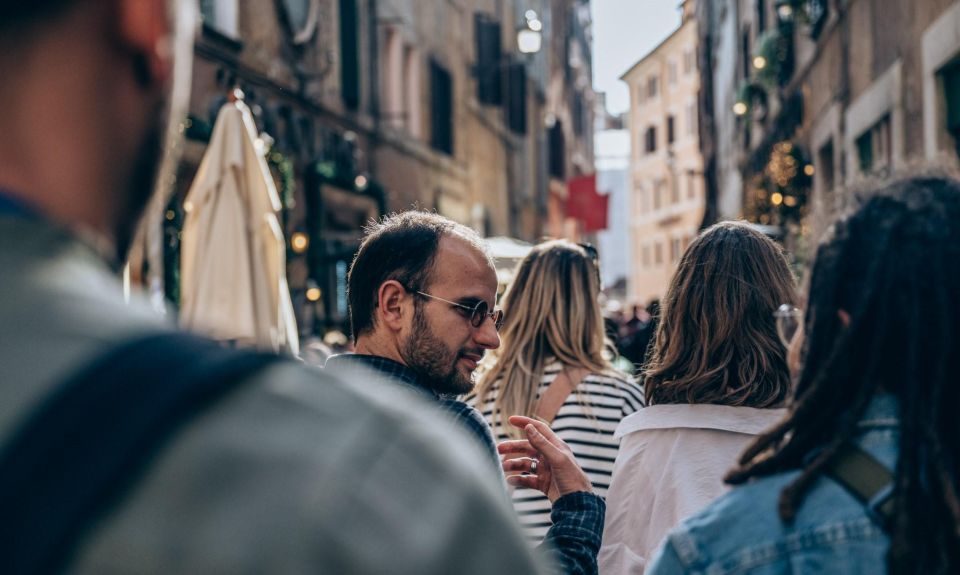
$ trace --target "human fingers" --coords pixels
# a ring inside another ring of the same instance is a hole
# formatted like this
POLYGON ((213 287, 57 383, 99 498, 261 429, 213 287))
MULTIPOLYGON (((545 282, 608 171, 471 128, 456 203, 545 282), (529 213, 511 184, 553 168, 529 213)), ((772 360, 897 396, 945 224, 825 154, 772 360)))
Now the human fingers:
POLYGON ((497 445, 497 449, 500 454, 504 455, 521 454, 521 455, 534 456, 538 455, 538 451, 533 447, 527 439, 523 439, 519 440, 510 440, 502 442, 497 445))
POLYGON ((517 487, 532 489, 541 491, 540 480, 536 475, 511 475, 506 478, 508 484, 517 487))
POLYGON ((537 469, 540 465, 538 460, 534 458, 526 457, 522 458, 509 459, 502 462, 502 467, 505 473, 536 473, 537 469))
POLYGON ((526 429, 527 426, 531 425, 552 444, 558 447, 565 446, 564 442, 553 432, 549 425, 540 420, 524 416, 515 415, 507 419, 513 425, 521 429, 526 429))
POLYGON ((555 445, 532 424, 528 424, 524 429, 530 445, 546 459, 550 463, 556 465, 561 465, 567 460, 567 456, 559 447, 555 445))

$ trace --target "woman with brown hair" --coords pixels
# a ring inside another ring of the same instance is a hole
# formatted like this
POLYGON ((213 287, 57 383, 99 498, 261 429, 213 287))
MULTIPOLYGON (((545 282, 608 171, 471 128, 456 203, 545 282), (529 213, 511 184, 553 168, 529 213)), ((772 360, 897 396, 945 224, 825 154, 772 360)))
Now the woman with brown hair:
MULTIPOLYGON (((555 433, 568 444, 577 460, 590 479, 596 493, 601 496, 606 493, 617 452, 614 430, 624 417, 642 406, 642 389, 633 381, 613 368, 599 300, 600 278, 594 254, 581 246, 562 239, 536 245, 518 266, 516 276, 502 299, 505 320, 500 332, 501 346, 490 353, 481 370, 475 394, 469 401, 482 412, 500 441, 519 437, 517 430, 508 424, 507 417, 514 415, 533 416, 550 423, 555 433)), ((539 542, 551 525, 549 499, 533 490, 515 489, 512 494, 514 506, 531 542, 539 542)))
POLYGON ((774 314, 781 304, 795 302, 795 282, 779 245, 745 223, 723 222, 704 231, 685 252, 662 304, 661 317, 644 382, 647 407, 624 419, 616 431, 621 443, 608 496, 603 545, 599 557, 601 573, 642 573, 649 558, 671 528, 724 492, 723 476, 751 440, 785 415, 781 407, 789 394, 790 378, 784 348, 777 335, 774 314))

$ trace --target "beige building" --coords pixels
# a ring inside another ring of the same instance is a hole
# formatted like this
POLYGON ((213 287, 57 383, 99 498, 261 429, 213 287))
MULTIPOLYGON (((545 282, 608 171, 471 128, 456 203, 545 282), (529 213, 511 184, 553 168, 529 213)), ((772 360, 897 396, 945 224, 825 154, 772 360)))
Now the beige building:
POLYGON ((683 21, 680 27, 621 77, 628 85, 631 97, 628 126, 631 139, 630 178, 631 182, 630 231, 632 259, 627 291, 627 299, 639 304, 663 296, 683 252, 698 232, 704 213, 703 167, 698 138, 698 110, 699 76, 697 68, 697 28, 692 16, 693 1, 684 3, 683 21))

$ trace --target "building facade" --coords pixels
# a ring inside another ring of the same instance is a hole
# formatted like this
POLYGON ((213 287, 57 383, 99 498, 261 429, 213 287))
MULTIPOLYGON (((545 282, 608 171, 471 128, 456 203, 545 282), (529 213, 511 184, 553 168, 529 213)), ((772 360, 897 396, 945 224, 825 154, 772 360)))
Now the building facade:
POLYGON ((563 195, 567 179, 592 170, 593 152, 589 128, 583 138, 578 130, 591 125, 593 95, 590 81, 589 3, 583 0, 276 0, 263 2, 201 0, 202 28, 196 43, 190 113, 184 124, 187 140, 176 178, 176 193, 164 209, 162 274, 156 265, 144 275, 161 279, 167 299, 178 302, 179 233, 183 218, 183 200, 204 153, 219 109, 237 88, 254 115, 283 204, 282 222, 288 243, 288 280, 302 335, 321 334, 330 329, 347 330, 346 274, 367 222, 389 212, 418 207, 434 210, 489 236, 509 236, 532 241, 577 230, 554 197, 563 195), (519 31, 536 32, 542 46, 525 45, 521 51, 519 31))
POLYGON ((810 244, 848 198, 844 189, 866 178, 883 177, 913 165, 955 163, 960 133, 960 3, 950 0, 723 0, 700 5, 697 17, 710 24, 701 29, 701 57, 704 83, 712 86, 701 101, 704 112, 715 120, 704 129, 703 150, 708 172, 709 219, 743 216, 754 222, 773 226, 802 261, 805 256, 803 246, 810 244))
POLYGON ((683 5, 683 19, 679 28, 622 76, 630 91, 630 107, 628 121, 632 150, 630 158, 631 198, 631 235, 632 269, 628 284, 628 299, 633 303, 645 303, 664 294, 683 252, 701 228, 704 206, 703 164, 700 152, 698 98, 700 82, 697 63, 697 24, 693 17, 693 1, 683 5))

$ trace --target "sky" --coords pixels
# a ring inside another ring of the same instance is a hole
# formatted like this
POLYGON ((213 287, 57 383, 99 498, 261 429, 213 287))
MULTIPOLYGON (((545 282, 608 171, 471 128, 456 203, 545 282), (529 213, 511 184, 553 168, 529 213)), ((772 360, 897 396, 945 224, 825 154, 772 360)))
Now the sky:
POLYGON ((626 111, 629 106, 629 97, 625 84, 618 78, 680 25, 680 0, 592 0, 594 46, 593 59, 594 87, 597 92, 607 92, 607 109, 615 114, 626 111))

